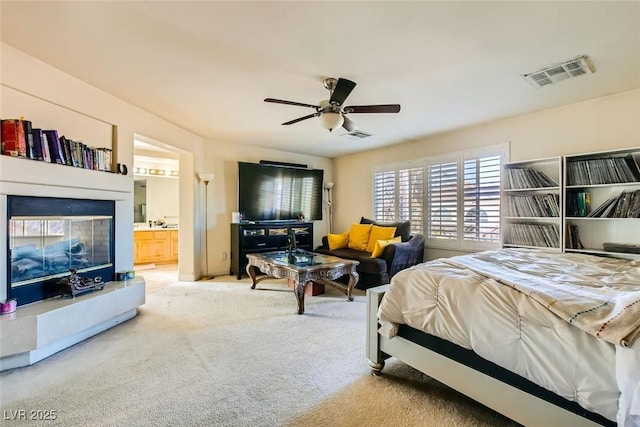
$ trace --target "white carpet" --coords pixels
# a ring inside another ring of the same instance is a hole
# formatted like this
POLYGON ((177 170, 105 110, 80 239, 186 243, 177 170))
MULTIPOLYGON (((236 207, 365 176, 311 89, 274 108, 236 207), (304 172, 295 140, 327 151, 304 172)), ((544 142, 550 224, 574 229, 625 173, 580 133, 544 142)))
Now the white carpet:
POLYGON ((365 296, 360 290, 352 303, 337 291, 329 288, 325 295, 305 298, 305 314, 297 315, 294 293, 282 280, 262 281, 254 291, 250 289, 248 279, 238 281, 226 275, 206 282, 180 282, 148 292, 147 301, 136 318, 31 366, 2 373, 0 391, 4 425, 49 425, 40 421, 9 421, 7 411, 26 410, 56 410, 57 419, 52 425, 79 426, 191 425, 214 426, 339 425, 362 425, 370 414, 376 425, 463 425, 512 425, 509 421, 432 381, 399 362, 391 362, 385 370, 387 377, 372 377, 365 356, 365 296), (416 409, 408 412, 406 402, 418 402, 416 409), (389 410, 374 412, 373 407, 389 405, 389 410))

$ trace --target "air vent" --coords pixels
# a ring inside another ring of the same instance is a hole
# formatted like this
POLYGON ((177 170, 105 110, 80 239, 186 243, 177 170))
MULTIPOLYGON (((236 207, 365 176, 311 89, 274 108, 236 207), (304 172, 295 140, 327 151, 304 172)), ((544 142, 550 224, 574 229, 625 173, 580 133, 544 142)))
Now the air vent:
POLYGON ((537 87, 547 86, 567 79, 595 72, 593 65, 590 60, 586 55, 583 55, 565 62, 551 66, 535 72, 522 75, 528 82, 537 87))
POLYGON ((355 138, 360 138, 360 139, 369 137, 374 135, 358 130, 356 130, 343 134, 343 136, 349 136, 355 138))

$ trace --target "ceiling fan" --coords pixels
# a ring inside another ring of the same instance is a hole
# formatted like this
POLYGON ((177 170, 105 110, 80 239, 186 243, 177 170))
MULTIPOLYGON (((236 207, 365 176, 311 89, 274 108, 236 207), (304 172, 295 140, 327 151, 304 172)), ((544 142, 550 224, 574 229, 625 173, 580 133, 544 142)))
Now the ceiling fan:
POLYGON ((317 110, 313 113, 281 124, 284 125, 289 125, 314 117, 319 117, 321 125, 330 131, 341 126, 345 128, 348 132, 356 131, 358 128, 356 124, 347 117, 348 114, 355 113, 398 113, 400 110, 400 104, 367 105, 355 106, 343 106, 344 102, 356 85, 356 83, 344 78, 326 78, 323 82, 325 88, 329 90, 330 94, 330 98, 319 102, 319 105, 315 105, 271 98, 264 99, 265 102, 293 105, 312 108, 317 110))

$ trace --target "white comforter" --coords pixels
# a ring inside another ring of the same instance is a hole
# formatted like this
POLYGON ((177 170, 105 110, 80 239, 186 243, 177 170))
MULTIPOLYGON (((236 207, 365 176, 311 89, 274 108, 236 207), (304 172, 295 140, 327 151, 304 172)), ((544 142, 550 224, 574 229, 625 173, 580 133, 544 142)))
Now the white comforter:
MULTIPOLYGON (((609 419, 617 421, 619 426, 640 426, 640 339, 628 347, 611 344, 580 329, 557 316, 540 303, 511 286, 500 283, 497 276, 491 277, 461 266, 473 263, 463 256, 425 263, 400 272, 394 278, 380 305, 378 316, 382 324, 381 332, 390 337, 395 334, 395 325, 402 323, 453 342, 536 383, 609 419)), ((547 264, 554 258, 586 263, 582 271, 589 271, 600 258, 585 255, 536 252, 547 264)), ((625 276, 624 292, 633 291, 634 282, 640 292, 640 275, 636 278, 628 275, 629 269, 623 269, 625 276)), ((530 257, 531 251, 511 249, 499 251, 501 257, 517 259, 523 254, 530 257)), ((577 278, 566 267, 561 275, 554 275, 554 282, 562 281, 569 283, 577 278)), ((610 281, 616 273, 600 275, 610 281)))

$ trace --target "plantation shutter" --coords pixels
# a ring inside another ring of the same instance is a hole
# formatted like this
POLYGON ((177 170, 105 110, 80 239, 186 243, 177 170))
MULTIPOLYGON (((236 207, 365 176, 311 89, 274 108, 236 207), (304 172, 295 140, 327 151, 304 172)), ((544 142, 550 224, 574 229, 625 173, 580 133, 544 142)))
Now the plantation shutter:
POLYGON ((412 234, 423 234, 433 247, 480 250, 498 247, 500 240, 500 192, 501 166, 508 155, 508 143, 440 156, 413 160, 405 163, 384 165, 374 169, 374 212, 376 221, 387 222, 410 220, 412 234))
POLYGON ((464 218, 464 230, 463 239, 469 241, 499 242, 500 238, 500 180, 501 158, 500 154, 476 158, 468 158, 464 160, 463 202, 464 218))
POLYGON ((395 170, 374 170, 374 175, 373 179, 374 187, 374 192, 373 196, 374 200, 374 217, 376 221, 387 222, 391 222, 395 221, 396 213, 396 171, 395 170))
POLYGON ((427 237, 433 239, 457 240, 458 236, 457 230, 458 208, 457 198, 458 192, 458 164, 457 159, 454 159, 428 165, 428 207, 429 211, 428 218, 427 237))
POLYGON ((423 234, 424 216, 424 167, 420 166, 398 170, 398 220, 409 220, 411 225, 411 234, 423 234))

